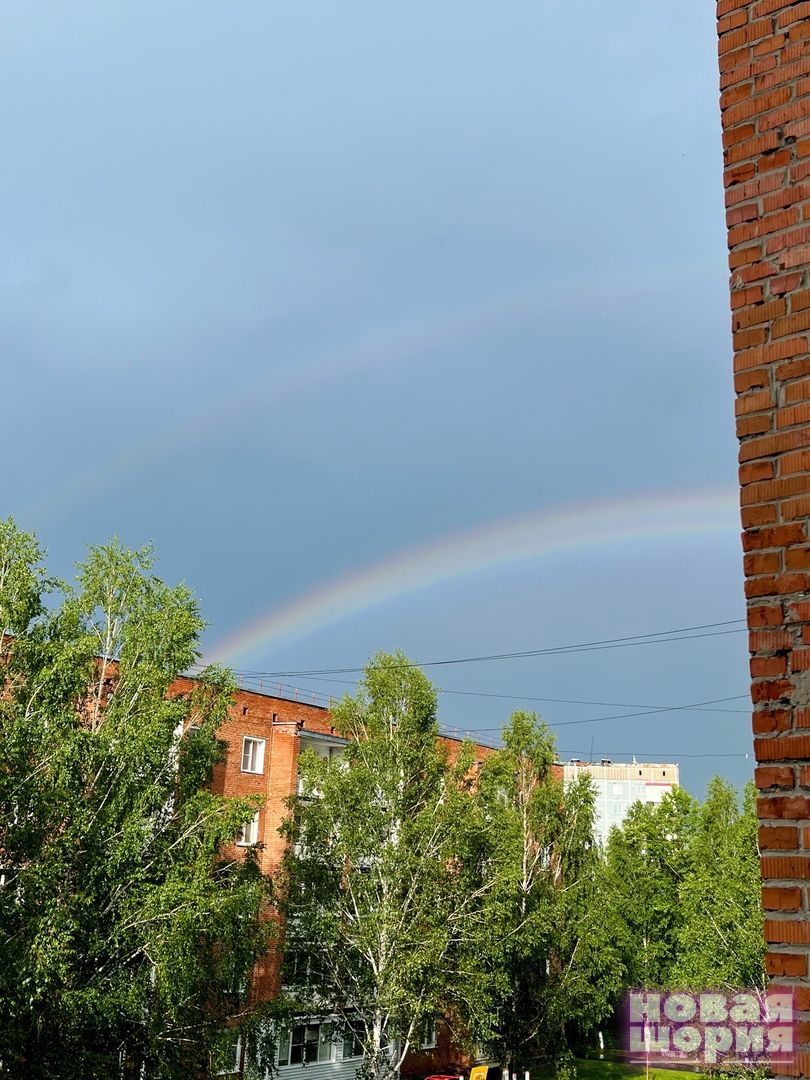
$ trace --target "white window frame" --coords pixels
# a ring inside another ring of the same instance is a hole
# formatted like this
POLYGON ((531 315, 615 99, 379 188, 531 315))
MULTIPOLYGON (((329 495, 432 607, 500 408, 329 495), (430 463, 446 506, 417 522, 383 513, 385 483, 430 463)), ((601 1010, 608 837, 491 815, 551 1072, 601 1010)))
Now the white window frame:
POLYGON ((260 811, 257 810, 252 818, 246 822, 236 841, 237 846, 248 847, 255 845, 258 841, 259 831, 259 819, 260 811))
POLYGON ((325 1020, 298 1023, 282 1031, 278 1042, 277 1061, 279 1068, 300 1068, 310 1065, 330 1063, 336 1061, 336 1046, 332 1021, 325 1020), (306 1037, 308 1028, 317 1030, 317 1049, 315 1058, 307 1058, 307 1048, 313 1040, 306 1037), (294 1045, 301 1047, 301 1061, 291 1062, 292 1049, 294 1045), (302 1041, 293 1042, 293 1033, 303 1030, 302 1041), (327 1056, 320 1056, 323 1047, 328 1047, 327 1056))
POLYGON ((423 1026, 421 1037, 420 1050, 429 1050, 436 1049, 438 1045, 437 1027, 436 1020, 432 1019, 425 1022, 423 1026))
POLYGON ((264 769, 264 761, 266 740, 255 736, 243 736, 242 742, 241 769, 242 773, 262 774, 264 769))

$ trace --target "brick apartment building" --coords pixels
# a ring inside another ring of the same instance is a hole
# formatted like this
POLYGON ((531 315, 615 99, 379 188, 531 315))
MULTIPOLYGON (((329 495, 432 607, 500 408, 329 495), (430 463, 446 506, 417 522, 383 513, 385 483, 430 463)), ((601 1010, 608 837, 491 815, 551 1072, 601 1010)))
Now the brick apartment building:
MULTIPOLYGON (((227 796, 261 796, 261 806, 235 847, 257 844, 261 869, 271 876, 282 860, 286 842, 279 830, 289 812, 288 801, 298 790, 298 760, 302 751, 309 748, 324 757, 341 754, 346 741, 336 734, 328 708, 257 691, 238 689, 219 735, 227 745, 226 756, 213 775, 213 790, 227 796)), ((556 776, 567 784, 584 770, 592 777, 597 790, 595 838, 603 844, 612 826, 620 824, 634 801, 657 803, 678 784, 678 765, 573 761, 553 766, 556 776)), ((308 1080, 353 1080, 362 1057, 350 1040, 333 1040, 326 1019, 302 1022, 280 1040, 278 1069, 283 1080, 296 1074, 306 1056, 308 1080)), ((423 1045, 408 1056, 402 1070, 403 1077, 422 1077, 432 1074, 458 1074, 472 1063, 462 1058, 442 1027, 425 1034, 423 1045)), ((253 989, 258 998, 275 997, 282 988, 280 955, 273 951, 255 968, 253 989)), ((461 739, 442 736, 452 757, 461 746, 461 739)), ((191 680, 179 679, 174 688, 181 693, 191 689, 191 680)), ((493 748, 477 743, 480 762, 493 752, 493 748)), ((239 1049, 234 1047, 234 1065, 238 1064, 239 1049)))
MULTIPOLYGON (((280 863, 287 843, 278 830, 289 813, 288 800, 298 791, 298 761, 302 750, 311 749, 323 757, 341 754, 346 742, 336 734, 328 708, 249 690, 237 690, 227 719, 218 733, 228 747, 223 762, 214 769, 213 790, 225 796, 261 796, 261 807, 236 844, 236 848, 257 844, 262 872, 272 875, 280 863)), ((308 1023, 303 1022, 282 1038, 279 1048, 279 1071, 281 1077, 297 1075, 306 1056, 308 1080, 353 1080, 362 1058, 350 1039, 333 1040, 326 1017, 321 1024, 315 1017, 308 1023)), ((402 1071, 403 1076, 425 1076, 431 1074, 457 1074, 470 1063, 463 1060, 441 1027, 425 1034, 423 1045, 408 1056, 402 1071)), ((281 989, 281 956, 273 951, 255 968, 253 991, 261 1000, 277 995, 281 989)), ((452 759, 461 746, 461 740, 443 736, 452 759)), ((180 694, 192 688, 191 679, 178 679, 173 689, 180 694)), ((494 752, 491 747, 479 745, 479 760, 494 752)), ((238 1045, 234 1049, 234 1072, 238 1071, 240 1052, 238 1045)))

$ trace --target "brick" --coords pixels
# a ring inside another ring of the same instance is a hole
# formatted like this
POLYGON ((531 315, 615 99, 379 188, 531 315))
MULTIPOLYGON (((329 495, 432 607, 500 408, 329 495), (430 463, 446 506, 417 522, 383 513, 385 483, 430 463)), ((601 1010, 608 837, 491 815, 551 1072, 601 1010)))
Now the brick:
POLYGON ((750 553, 744 556, 744 573, 749 577, 764 574, 775 574, 780 572, 782 568, 782 557, 780 552, 768 552, 766 553, 750 553))
MULTIPOLYGON (((767 213, 780 209, 796 205, 810 199, 810 184, 791 184, 780 188, 767 196, 763 200, 763 210, 767 213)), ((779 173, 775 175, 782 184, 782 177, 779 173)))
POLYGON ((805 528, 802 524, 793 523, 748 531, 743 535, 743 547, 745 551, 787 546, 804 543, 808 538, 805 528))
MULTIPOLYGON (((765 303, 757 304, 739 311, 733 316, 732 325, 735 330, 768 323, 786 314, 787 310, 787 300, 780 298, 776 298, 765 303)), ((791 310, 796 311, 795 304, 791 310)))
MULTIPOLYGON (((758 115, 763 119, 783 110, 779 107, 786 107, 792 95, 792 88, 779 86, 753 97, 743 94, 742 99, 735 103, 729 103, 724 112, 723 123, 727 129, 758 115)), ((792 113, 787 119, 793 119, 799 113, 792 113)), ((769 124, 768 127, 775 127, 779 124, 769 124)), ((760 124, 760 130, 764 130, 760 124)))
POLYGON ((781 5, 787 9, 777 16, 776 24, 780 29, 788 26, 798 21, 806 19, 810 16, 810 2, 805 2, 788 6, 786 0, 781 5))
POLYGON ((729 253, 729 268, 733 270, 743 267, 752 265, 760 260, 763 254, 762 246, 759 242, 749 247, 737 249, 729 253))
POLYGON ((771 738, 756 739, 754 745, 756 758, 758 762, 806 759, 810 756, 810 735, 778 735, 771 738))
POLYGON ((771 329, 771 334, 772 338, 778 338, 790 336, 806 330, 810 329, 810 311, 800 311, 781 318, 777 318, 773 323, 771 329))
POLYGON ((806 337, 789 338, 771 344, 747 350, 736 355, 734 359, 734 372, 776 361, 788 359, 808 353, 808 343, 806 337))
MULTIPOLYGON (((794 851, 798 849, 799 843, 799 830, 794 826, 761 826, 758 831, 759 848, 774 851, 794 851)), ((775 938, 771 940, 779 941, 788 939, 775 938)))
MULTIPOLYGON (((787 451, 800 449, 806 446, 810 447, 810 429, 803 429, 768 435, 743 442, 740 448, 739 459, 741 463, 773 456, 787 451)), ((770 543, 759 546, 777 546, 770 543)), ((782 543, 787 541, 780 540, 776 543, 782 543)), ((792 530, 798 526, 790 526, 792 530)))
MULTIPOLYGON (((779 231, 774 235, 767 236, 765 244, 765 252, 770 256, 810 241, 810 227, 803 225, 796 228, 790 228, 788 232, 779 231)), ((750 238, 761 235, 755 223, 749 223, 746 227, 751 234, 750 238)), ((793 207, 795 221, 791 225, 798 223, 798 208, 793 207)))
POLYGON ((749 651, 753 653, 768 653, 790 649, 794 642, 794 631, 780 627, 776 629, 750 630, 749 635, 749 651))
MULTIPOLYGON (((810 477, 799 474, 790 477, 778 478, 748 485, 741 492, 741 505, 750 505, 755 503, 790 497, 810 491, 810 477)), ((792 414, 798 410, 805 410, 810 420, 810 404, 781 409, 777 411, 777 423, 784 421, 785 425, 789 422, 792 414)), ((790 421, 796 423, 801 422, 800 417, 790 421)))
POLYGON ((777 366, 774 373, 777 381, 785 381, 810 374, 810 354, 806 357, 786 362, 777 366))
MULTIPOLYGON (((738 308, 763 302, 764 298, 764 287, 760 285, 755 285, 743 290, 739 290, 731 296, 731 305, 733 311, 738 308)), ((801 275, 796 275, 798 279, 801 275)))
POLYGON ((756 157, 771 149, 776 150, 779 146, 779 139, 777 134, 772 131, 734 143, 726 148, 725 155, 726 164, 730 165, 756 157))
POLYGON ((764 605, 749 606, 747 614, 747 620, 749 628, 762 627, 774 627, 781 626, 785 619, 784 610, 781 605, 764 605))
POLYGON ((767 886, 762 888, 762 905, 765 910, 776 911, 799 911, 801 907, 801 890, 796 887, 781 887, 767 886))
POLYGON ((766 956, 766 971, 769 976, 777 976, 800 977, 807 975, 807 957, 800 953, 787 953, 783 952, 773 953, 769 952, 766 956))
POLYGON ((787 39, 784 33, 773 34, 759 41, 752 46, 751 52, 753 56, 761 56, 781 50, 786 43, 787 39))
MULTIPOLYGON (((806 115, 807 107, 805 100, 791 102, 773 110, 766 115, 759 118, 757 128, 760 132, 780 127, 806 115)), ((778 91, 771 91, 775 94, 789 92, 786 87, 778 91)))
POLYGON ((719 35, 731 30, 743 26, 748 22, 748 12, 744 10, 737 10, 718 20, 717 27, 719 35))
POLYGON ((731 30, 721 35, 719 43, 719 52, 722 56, 744 45, 753 43, 772 35, 772 20, 768 18, 763 18, 745 26, 731 30))
POLYGON ((801 920, 789 919, 766 919, 764 928, 765 938, 768 943, 806 945, 810 944, 810 922, 801 920))
MULTIPOLYGON (((738 416, 765 411, 772 409, 775 403, 772 391, 769 389, 748 392, 737 397, 735 404, 735 411, 738 416)), ((751 331, 747 331, 744 333, 751 333, 751 331)))
POLYGON ((765 597, 774 597, 778 595, 776 587, 776 576, 765 576, 746 580, 744 585, 744 589, 746 598, 751 599, 765 597))
MULTIPOLYGON (((720 100, 721 110, 726 110, 731 106, 752 96, 754 88, 754 82, 753 80, 746 82, 738 83, 723 91, 720 100)), ((747 20, 747 15, 741 12, 740 16, 743 20, 747 20)))
POLYGON ((800 880, 804 881, 810 879, 810 857, 805 855, 774 855, 761 858, 761 869, 763 880, 800 880))
POLYGON ((791 713, 786 709, 757 710, 752 716, 752 728, 755 735, 774 735, 791 730, 791 713))
POLYGON ((794 273, 771 279, 770 284, 770 291, 772 295, 781 295, 793 291, 801 282, 801 273, 794 273))
MULTIPOLYGON (((787 679, 755 681, 751 687, 752 701, 756 704, 768 702, 789 701, 794 685, 787 679)), ((758 760, 773 760, 775 759, 766 757, 758 760)), ((775 750, 784 749, 781 745, 775 750)), ((770 752, 765 749, 765 753, 770 752)))
POLYGON ((752 369, 735 374, 734 379, 734 386, 737 394, 743 394, 754 389, 760 389, 770 385, 771 369, 763 367, 756 369, 752 369))
POLYGON ((810 669, 810 648, 805 649, 799 648, 795 648, 791 655, 791 667, 793 672, 800 672, 810 669))
POLYGON ((773 678, 783 676, 787 674, 787 658, 784 656, 774 656, 770 657, 754 657, 750 659, 749 664, 750 672, 752 679, 761 678, 773 678))
POLYGON ((810 819, 810 799, 804 796, 794 795, 793 796, 760 797, 757 801, 758 816, 762 819, 780 819, 795 820, 810 819))
POLYGON ((776 416, 777 428, 784 428, 810 421, 810 404, 803 403, 798 405, 779 409, 776 416))
POLYGON ((784 554, 785 564, 785 570, 802 570, 810 567, 810 549, 803 547, 795 547, 787 550, 784 554))
MULTIPOLYGON (((775 463, 771 460, 761 460, 748 463, 741 466, 739 470, 739 479, 742 486, 774 477, 775 463)), ((810 458, 810 452, 808 452, 808 458, 810 458)))
MULTIPOLYGON (((784 57, 774 70, 766 72, 758 76, 755 81, 756 92, 761 92, 779 85, 785 84, 793 81, 810 71, 810 57, 802 57, 791 63, 785 62, 784 57)), ((797 97, 801 95, 797 86, 797 97)))
MULTIPOLYGON (((758 789, 762 790, 774 787, 793 788, 795 780, 793 768, 789 766, 758 766, 755 770, 755 782, 758 789)), ((789 827, 780 827, 775 830, 781 833, 791 831, 789 827)), ((772 826, 769 831, 774 831, 772 826)))
POLYGON ((787 521, 791 521, 795 519, 810 516, 810 497, 803 496, 799 498, 782 502, 781 509, 783 519, 787 521))
POLYGON ((810 399, 810 380, 806 379, 802 379, 789 383, 785 388, 783 394, 783 400, 785 404, 793 404, 810 399))
MULTIPOLYGON (((763 154, 756 163, 756 168, 757 174, 763 174, 775 169, 781 169, 790 163, 792 159, 792 151, 788 148, 780 148, 771 150, 763 154)), ((773 59, 774 67, 777 61, 773 59)))
POLYGON ((724 182, 727 187, 742 183, 752 178, 756 175, 756 166, 754 162, 750 162, 726 169, 724 173, 724 182))
POLYGON ((753 346, 764 345, 768 337, 768 330, 764 327, 755 327, 738 331, 733 334, 733 345, 735 350, 747 349, 753 346))
POLYGON ((769 413, 750 416, 741 417, 737 419, 736 428, 737 436, 741 439, 747 436, 764 434, 771 430, 772 420, 772 415, 769 413))
POLYGON ((789 605, 788 612, 788 618, 793 621, 800 622, 810 621, 810 601, 801 601, 789 605))
MULTIPOLYGON (((810 244, 805 244, 794 248, 790 248, 780 255, 780 261, 783 269, 787 269, 810 264, 810 244)), ((749 276, 751 281, 755 279, 750 276, 754 268, 745 268, 735 272, 743 278, 749 276)), ((769 265, 762 263, 763 267, 769 265)))
POLYGON ((776 506, 772 504, 768 505, 761 505, 750 507, 741 508, 741 522, 744 529, 763 526, 777 521, 777 513, 776 506))

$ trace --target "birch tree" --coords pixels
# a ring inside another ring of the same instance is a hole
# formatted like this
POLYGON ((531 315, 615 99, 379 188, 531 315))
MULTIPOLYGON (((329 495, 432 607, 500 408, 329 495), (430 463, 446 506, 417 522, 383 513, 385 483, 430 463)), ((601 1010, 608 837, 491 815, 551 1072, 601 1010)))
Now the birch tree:
POLYGON ((255 1050, 262 1017, 249 1006, 246 989, 251 968, 268 946, 268 924, 260 918, 268 888, 254 861, 228 861, 222 850, 255 811, 249 800, 226 800, 208 790, 212 769, 223 749, 217 735, 231 696, 232 680, 224 670, 206 669, 187 696, 169 692, 176 676, 197 660, 201 621, 196 601, 185 586, 170 587, 151 574, 151 552, 126 550, 117 542, 91 549, 72 587, 48 578, 38 543, 9 521, 0 522, 0 622, 4 631, 0 667, 4 690, 0 700, 0 1078, 176 1078, 204 1074, 229 1055, 237 1033, 255 1050))
POLYGON ((541 1060, 565 1057, 568 1031, 575 1026, 588 1031, 610 1013, 613 996, 621 984, 621 960, 603 922, 598 893, 600 861, 593 839, 594 793, 589 779, 583 776, 565 790, 553 767, 556 747, 550 730, 535 714, 517 711, 503 731, 504 749, 484 762, 477 798, 488 836, 487 873, 494 885, 484 899, 481 940, 475 947, 486 978, 487 995, 491 1003, 491 1022, 480 1029, 480 1036, 502 1063, 515 1073, 541 1060))
POLYGON ((378 655, 368 664, 360 691, 334 705, 333 719, 337 733, 348 741, 342 757, 324 760, 309 752, 300 761, 301 792, 288 825, 292 843, 287 864, 286 980, 302 1014, 333 1017, 338 1032, 359 1040, 365 1054, 364 1071, 379 1080, 396 1075, 409 1049, 419 1043, 424 1027, 440 1015, 476 1013, 485 1003, 461 966, 460 944, 479 920, 482 889, 470 793, 473 754, 466 746, 452 763, 438 737, 436 694, 428 679, 401 655, 378 655))

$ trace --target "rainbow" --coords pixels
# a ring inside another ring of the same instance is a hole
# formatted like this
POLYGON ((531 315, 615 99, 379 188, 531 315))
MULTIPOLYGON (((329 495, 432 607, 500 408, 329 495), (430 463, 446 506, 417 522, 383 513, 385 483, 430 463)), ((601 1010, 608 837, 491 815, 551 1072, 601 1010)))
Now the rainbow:
POLYGON ((439 584, 511 564, 536 560, 549 555, 636 543, 719 534, 733 536, 739 527, 737 488, 701 490, 628 498, 536 511, 459 532, 392 555, 317 588, 241 626, 207 651, 208 659, 231 663, 237 658, 280 647, 378 605, 439 584))

